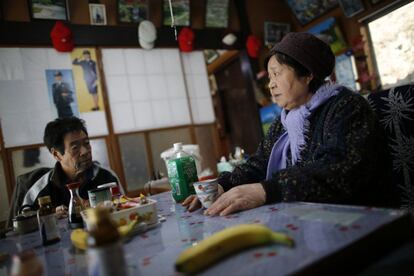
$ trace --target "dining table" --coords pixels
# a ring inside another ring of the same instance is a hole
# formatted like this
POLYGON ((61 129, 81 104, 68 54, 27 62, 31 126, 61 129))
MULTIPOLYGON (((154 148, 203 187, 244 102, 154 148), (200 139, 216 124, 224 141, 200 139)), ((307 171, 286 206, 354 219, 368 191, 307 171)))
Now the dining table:
MULTIPOLYGON (((394 248, 410 240, 413 233, 411 215, 403 210, 370 207, 301 202, 284 202, 264 205, 260 207, 235 213, 227 216, 205 216, 202 209, 191 212, 174 201, 169 191, 149 197, 156 201, 158 222, 133 236, 123 241, 123 249, 129 275, 179 275, 175 268, 175 262, 180 253, 217 232, 232 226, 243 224, 263 224, 275 231, 285 233, 294 239, 295 245, 291 247, 275 243, 246 249, 225 258, 201 271, 198 275, 282 275, 291 274, 302 275, 332 273, 356 273, 394 248)), ((3 257, 0 263, 0 275, 9 275, 12 263, 12 256, 29 249, 34 251, 43 265, 44 275, 88 275, 87 253, 74 247, 71 242, 67 220, 63 219, 58 223, 62 241, 43 247, 38 231, 22 235, 10 232, 0 242, 0 253, 3 257)))

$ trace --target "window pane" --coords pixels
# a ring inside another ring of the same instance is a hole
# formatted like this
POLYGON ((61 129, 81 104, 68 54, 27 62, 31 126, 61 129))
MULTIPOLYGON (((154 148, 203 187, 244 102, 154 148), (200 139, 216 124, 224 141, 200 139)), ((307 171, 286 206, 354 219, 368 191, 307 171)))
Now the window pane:
POLYGON ((0 211, 0 221, 4 221, 7 220, 9 206, 9 202, 7 190, 6 182, 3 164, 3 161, 0 157, 0 211))
POLYGON ((191 139, 190 132, 188 128, 180 128, 178 129, 174 129, 158 131, 151 132, 149 136, 152 154, 154 168, 155 172, 160 172, 167 176, 166 168, 164 162, 160 156, 162 152, 170 148, 172 148, 174 143, 181 142, 184 144, 191 144, 191 139))
POLYGON ((401 85, 414 80, 414 57, 412 49, 414 42, 414 36, 412 31, 414 28, 414 1, 378 19, 373 21, 368 24, 376 61, 381 81, 383 88, 388 88, 392 86, 401 85))
POLYGON ((146 153, 145 139, 143 134, 132 134, 128 135, 119 135, 119 143, 121 151, 121 155, 124 171, 128 191, 132 191, 140 189, 143 189, 145 183, 151 179, 148 173, 147 161, 148 159, 146 153))
MULTIPOLYGON (((38 148, 33 148, 13 151, 12 154, 13 166, 15 177, 31 171, 38 168, 45 167, 54 167, 56 161, 45 146, 42 146, 38 148)), ((102 139, 94 139, 90 140, 91 145, 92 149, 92 155, 93 159, 99 162, 103 166, 109 168, 109 162, 106 145, 105 139, 101 138, 102 139)))

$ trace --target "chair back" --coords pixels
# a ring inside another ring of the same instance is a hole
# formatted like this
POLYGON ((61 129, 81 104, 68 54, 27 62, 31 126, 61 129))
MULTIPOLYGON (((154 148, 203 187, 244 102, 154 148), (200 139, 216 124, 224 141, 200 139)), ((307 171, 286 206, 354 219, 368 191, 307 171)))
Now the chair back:
POLYGON ((392 88, 374 93, 368 96, 368 101, 378 116, 380 123, 384 128, 392 161, 392 177, 393 185, 396 185, 399 195, 402 207, 414 212, 414 84, 410 84, 392 88))

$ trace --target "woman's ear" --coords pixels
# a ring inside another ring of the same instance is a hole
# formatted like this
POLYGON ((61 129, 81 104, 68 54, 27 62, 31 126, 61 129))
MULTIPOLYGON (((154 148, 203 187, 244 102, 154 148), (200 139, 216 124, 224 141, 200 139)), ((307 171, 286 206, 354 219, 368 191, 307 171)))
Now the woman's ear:
POLYGON ((62 159, 62 155, 59 151, 54 148, 51 148, 50 151, 55 160, 60 162, 62 159))

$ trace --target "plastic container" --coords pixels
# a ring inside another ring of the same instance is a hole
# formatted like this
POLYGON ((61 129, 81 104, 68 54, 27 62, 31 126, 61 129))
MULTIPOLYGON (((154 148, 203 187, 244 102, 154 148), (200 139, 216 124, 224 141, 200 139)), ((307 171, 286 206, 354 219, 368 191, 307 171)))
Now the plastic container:
POLYGON ((195 158, 190 154, 184 151, 183 148, 182 143, 174 143, 174 153, 171 159, 167 160, 167 168, 169 180, 172 190, 172 196, 176 202, 180 202, 187 198, 190 194, 195 194, 193 183, 198 181, 197 168, 196 170, 195 158))

